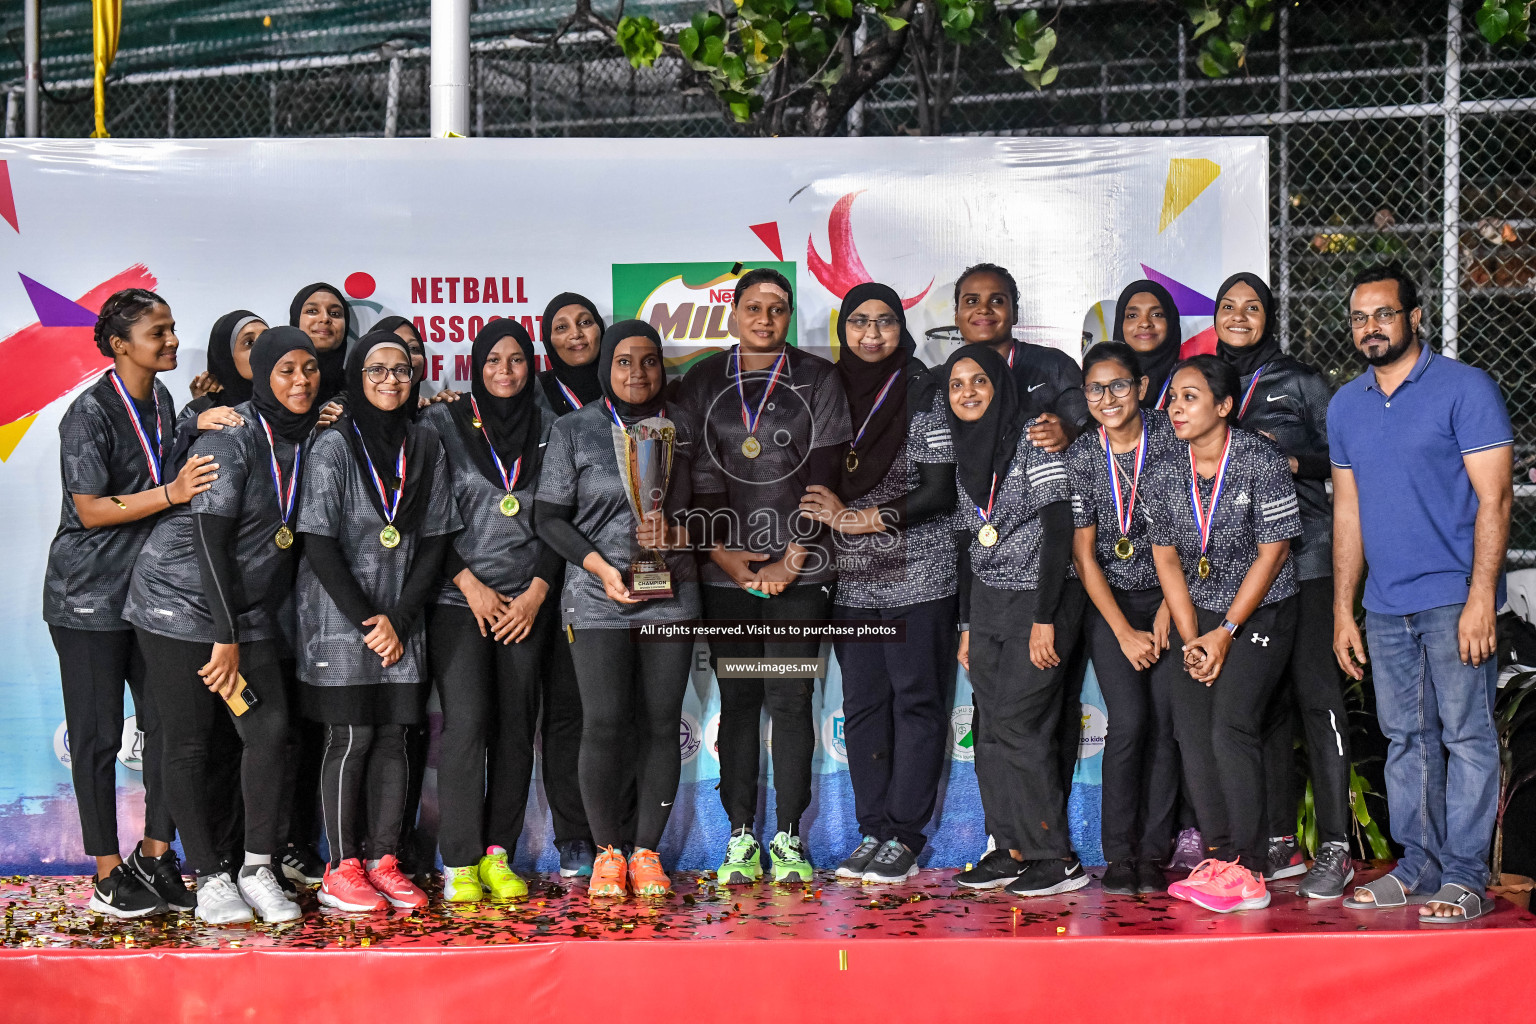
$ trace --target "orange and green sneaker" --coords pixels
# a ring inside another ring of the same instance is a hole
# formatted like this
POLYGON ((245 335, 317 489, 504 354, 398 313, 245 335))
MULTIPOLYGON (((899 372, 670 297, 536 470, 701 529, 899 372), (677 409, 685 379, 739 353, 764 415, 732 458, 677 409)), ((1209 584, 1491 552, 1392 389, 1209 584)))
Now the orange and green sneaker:
POLYGON ((622 898, 627 894, 626 883, 627 864, 623 854, 610 845, 598 852, 594 863, 592 877, 588 887, 589 897, 613 897, 622 898))
POLYGON ((647 896, 664 896, 671 892, 671 882, 661 865, 659 854, 653 850, 642 848, 636 848, 629 859, 628 866, 629 889, 636 895, 647 896))

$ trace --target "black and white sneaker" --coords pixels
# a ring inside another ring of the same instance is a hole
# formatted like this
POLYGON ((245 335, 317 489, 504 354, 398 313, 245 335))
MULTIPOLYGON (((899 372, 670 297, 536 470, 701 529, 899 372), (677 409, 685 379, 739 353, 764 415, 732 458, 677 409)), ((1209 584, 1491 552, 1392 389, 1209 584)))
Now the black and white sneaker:
POLYGON ((1140 859, 1135 862, 1136 890, 1138 894, 1149 894, 1167 891, 1167 880, 1162 870, 1153 859, 1140 859))
POLYGON ((97 880, 88 906, 93 911, 120 919, 134 919, 166 913, 169 907, 155 890, 141 880, 123 864, 118 864, 106 878, 97 880))
POLYGON ((1019 877, 1025 866, 1024 862, 1014 860, 1006 850, 994 850, 983 857, 981 861, 972 867, 956 875, 955 880, 958 885, 967 888, 981 890, 1000 888, 1009 884, 1019 877))
POLYGON ((1123 895, 1136 895, 1138 890, 1137 885, 1136 863, 1129 858, 1108 863, 1101 881, 1103 891, 1110 894, 1123 895))
POLYGON ((1298 895, 1310 899, 1340 899, 1354 877, 1353 862, 1346 844, 1327 842, 1320 845, 1312 867, 1298 887, 1298 895))
POLYGON ((281 868, 283 875, 295 882, 307 885, 319 885, 323 879, 326 865, 311 846, 289 843, 280 852, 281 868))
POLYGON ((171 848, 159 857, 150 857, 144 854, 141 841, 125 863, 131 872, 146 886, 153 890, 170 909, 180 913, 192 913, 196 907, 196 895, 185 886, 176 852, 171 848))
POLYGON ((1016 880, 1007 886, 1008 893, 1020 896, 1045 896, 1065 893, 1082 888, 1088 884, 1089 878, 1076 857, 1067 860, 1053 859, 1028 862, 1016 880))
POLYGON ((1304 856, 1294 836, 1270 837, 1267 849, 1263 877, 1264 881, 1273 881, 1304 874, 1308 871, 1304 856))
POLYGON ((919 870, 913 852, 897 839, 893 838, 882 844, 862 877, 865 883, 901 883, 918 874, 919 870))
POLYGON ((854 851, 838 865, 835 872, 836 877, 853 880, 864 879, 865 872, 881 848, 881 842, 873 836, 865 835, 854 851))

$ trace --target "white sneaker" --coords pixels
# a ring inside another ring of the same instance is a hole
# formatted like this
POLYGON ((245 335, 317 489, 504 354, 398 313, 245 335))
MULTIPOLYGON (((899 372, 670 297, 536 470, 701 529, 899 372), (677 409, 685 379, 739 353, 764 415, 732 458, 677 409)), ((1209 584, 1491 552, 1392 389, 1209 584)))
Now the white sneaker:
POLYGON ((269 923, 279 923, 300 919, 303 913, 301 907, 291 899, 278 883, 271 867, 267 865, 260 865, 250 874, 242 870, 237 881, 239 894, 262 921, 269 923))
POLYGON ((198 881, 196 917, 206 923, 217 925, 253 922, 252 910, 243 899, 228 873, 221 872, 210 876, 201 876, 198 881))

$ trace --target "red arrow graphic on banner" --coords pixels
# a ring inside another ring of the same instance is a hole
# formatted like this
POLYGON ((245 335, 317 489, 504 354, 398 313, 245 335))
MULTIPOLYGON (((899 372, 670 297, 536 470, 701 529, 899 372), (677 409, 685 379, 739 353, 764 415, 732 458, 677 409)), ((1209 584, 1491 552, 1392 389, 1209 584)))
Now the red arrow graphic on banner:
MULTIPOLYGON (((807 237, 807 263, 813 275, 833 295, 841 299, 856 285, 874 280, 863 264, 853 239, 851 220, 851 206, 862 190, 844 195, 837 201, 829 218, 828 231, 831 259, 824 261, 816 250, 814 237, 807 237)), ((910 309, 926 296, 934 281, 930 281, 919 295, 901 299, 904 309, 910 309)))

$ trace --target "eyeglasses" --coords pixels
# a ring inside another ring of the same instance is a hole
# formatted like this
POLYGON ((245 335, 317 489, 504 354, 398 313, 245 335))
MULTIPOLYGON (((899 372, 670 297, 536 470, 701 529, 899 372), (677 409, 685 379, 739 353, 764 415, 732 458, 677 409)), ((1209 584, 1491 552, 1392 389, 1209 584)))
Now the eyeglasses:
POLYGON ((847 325, 863 330, 872 324, 881 332, 887 332, 898 326, 900 322, 894 315, 884 315, 874 318, 859 313, 848 317, 845 321, 847 325))
POLYGON ((1369 314, 1362 311, 1351 312, 1348 319, 1353 327, 1364 327, 1372 318, 1382 327, 1390 326, 1400 314, 1406 310, 1382 307, 1369 314))
POLYGON ((376 384, 382 383, 392 375, 396 381, 403 383, 408 382, 412 379, 414 372, 412 367, 408 365, 389 367, 379 364, 364 367, 363 372, 368 380, 376 384))
POLYGON ((1111 381, 1107 384, 1093 383, 1086 384, 1083 388, 1086 398, 1090 401, 1097 402, 1102 400, 1106 391, 1115 397, 1122 398, 1130 394, 1134 387, 1136 382, 1129 378, 1120 378, 1111 381))

